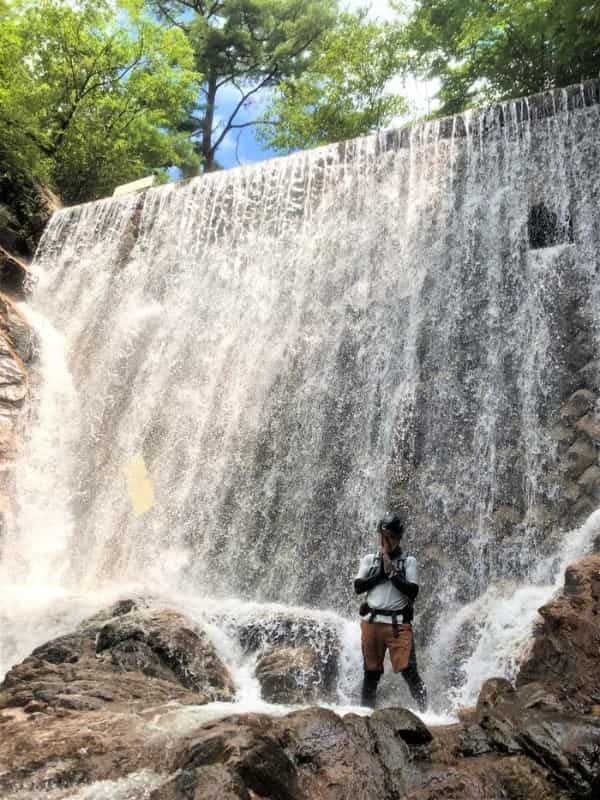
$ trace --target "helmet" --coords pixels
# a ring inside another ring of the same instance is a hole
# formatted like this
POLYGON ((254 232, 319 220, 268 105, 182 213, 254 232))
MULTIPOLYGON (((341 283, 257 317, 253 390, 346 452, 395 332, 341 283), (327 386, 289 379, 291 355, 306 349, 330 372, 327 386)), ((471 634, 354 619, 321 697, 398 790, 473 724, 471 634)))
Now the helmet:
POLYGON ((378 526, 378 532, 381 533, 385 530, 402 537, 404 530, 404 518, 398 513, 389 513, 380 519, 378 526))

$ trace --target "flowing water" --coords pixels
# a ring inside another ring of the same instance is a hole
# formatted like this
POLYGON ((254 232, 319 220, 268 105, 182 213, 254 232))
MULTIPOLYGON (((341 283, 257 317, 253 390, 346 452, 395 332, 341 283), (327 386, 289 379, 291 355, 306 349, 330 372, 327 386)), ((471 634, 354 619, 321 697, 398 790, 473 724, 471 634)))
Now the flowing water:
MULTIPOLYGON (((562 492, 549 422, 578 380, 580 365, 568 357, 575 309, 586 321, 590 360, 599 350, 593 310, 598 298, 600 231, 597 220, 600 113, 594 89, 580 87, 531 105, 522 100, 488 111, 374 136, 125 196, 62 210, 53 217, 36 256, 37 290, 24 311, 39 334, 41 377, 31 434, 18 465, 18 524, 2 542, 0 573, 3 613, 0 667, 3 671, 38 644, 118 597, 149 592, 205 621, 211 604, 267 617, 274 602, 299 615, 326 615, 344 641, 339 703, 353 704, 360 668, 351 581, 361 554, 374 544, 374 524, 386 507, 405 507, 410 519, 406 545, 422 567, 417 623, 437 710, 472 701, 482 677, 509 669, 519 644, 526 640, 536 609, 557 587, 560 537, 577 545, 569 557, 589 549, 599 526, 595 515, 575 534, 553 513, 562 492), (465 619, 478 630, 456 681, 443 670, 444 650, 454 647, 465 619), (507 633, 505 614, 524 624, 507 633)), ((235 652, 234 641, 213 630, 217 645, 234 669, 242 706, 261 703, 251 663, 235 652)), ((398 690, 389 685, 382 691, 393 700, 398 690)))

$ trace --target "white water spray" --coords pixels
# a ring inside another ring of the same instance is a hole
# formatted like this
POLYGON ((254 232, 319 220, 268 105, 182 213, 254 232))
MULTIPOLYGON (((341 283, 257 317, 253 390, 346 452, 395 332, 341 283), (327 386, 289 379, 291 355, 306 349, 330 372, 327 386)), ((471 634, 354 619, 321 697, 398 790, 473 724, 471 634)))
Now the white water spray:
POLYGON ((556 556, 541 560, 534 568, 531 581, 524 584, 510 581, 494 585, 473 603, 452 610, 440 619, 435 641, 433 674, 442 672, 449 653, 455 650, 458 638, 468 625, 470 629, 470 636, 476 643, 470 655, 460 666, 465 680, 459 687, 453 688, 449 696, 449 707, 458 708, 472 706, 475 702, 483 681, 492 676, 514 678, 532 640, 533 627, 538 617, 538 609, 549 601, 563 586, 566 567, 590 551, 595 540, 600 534, 600 510, 596 510, 580 528, 565 535, 565 540, 556 556))

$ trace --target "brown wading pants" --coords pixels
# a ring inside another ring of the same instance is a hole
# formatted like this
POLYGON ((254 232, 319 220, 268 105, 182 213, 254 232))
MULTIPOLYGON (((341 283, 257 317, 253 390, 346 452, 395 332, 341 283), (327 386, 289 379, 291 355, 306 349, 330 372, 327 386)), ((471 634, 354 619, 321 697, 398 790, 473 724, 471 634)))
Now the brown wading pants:
POLYGON ((392 668, 395 673, 401 672, 420 710, 424 711, 427 705, 426 689, 418 672, 411 624, 397 624, 397 636, 394 636, 394 628, 392 624, 361 621, 361 640, 364 663, 364 677, 362 693, 362 705, 374 706, 378 682, 384 670, 384 659, 386 651, 389 651, 392 668))

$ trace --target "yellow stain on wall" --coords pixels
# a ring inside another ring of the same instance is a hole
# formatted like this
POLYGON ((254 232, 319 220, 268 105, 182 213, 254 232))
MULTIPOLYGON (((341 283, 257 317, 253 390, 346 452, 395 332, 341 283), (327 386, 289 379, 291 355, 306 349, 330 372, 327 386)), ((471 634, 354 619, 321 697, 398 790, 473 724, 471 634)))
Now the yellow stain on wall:
POLYGON ((134 515, 137 517, 146 513, 153 508, 155 501, 153 485, 143 458, 142 454, 136 454, 123 466, 123 472, 126 478, 129 497, 134 515))

